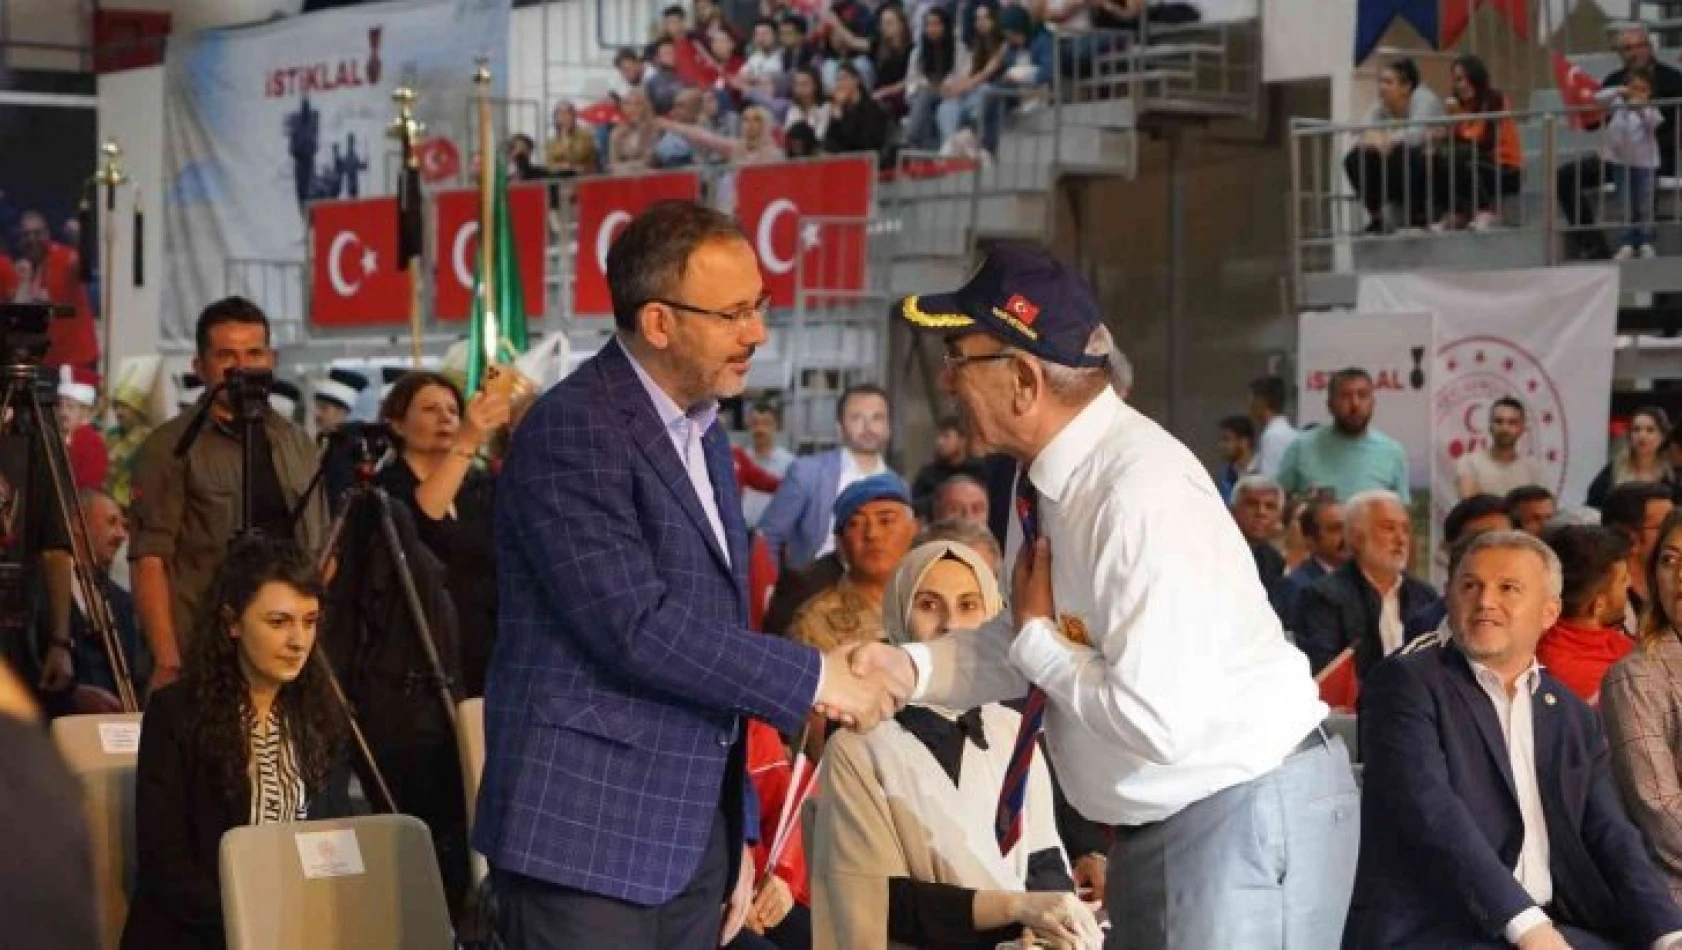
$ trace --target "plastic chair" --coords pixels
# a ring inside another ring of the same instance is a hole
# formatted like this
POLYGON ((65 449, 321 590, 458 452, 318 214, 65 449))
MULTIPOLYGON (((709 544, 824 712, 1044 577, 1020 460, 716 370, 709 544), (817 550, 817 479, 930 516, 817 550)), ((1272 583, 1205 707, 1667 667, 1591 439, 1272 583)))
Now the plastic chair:
POLYGON ((429 830, 420 820, 404 815, 376 815, 345 819, 246 826, 232 829, 222 837, 219 864, 225 929, 229 950, 452 950, 455 940, 429 830))
POLYGON ((69 715, 53 720, 50 733, 55 746, 82 788, 82 811, 89 831, 94 873, 95 897, 102 947, 113 950, 119 945, 129 906, 129 895, 136 872, 134 820, 135 779, 141 714, 69 715))

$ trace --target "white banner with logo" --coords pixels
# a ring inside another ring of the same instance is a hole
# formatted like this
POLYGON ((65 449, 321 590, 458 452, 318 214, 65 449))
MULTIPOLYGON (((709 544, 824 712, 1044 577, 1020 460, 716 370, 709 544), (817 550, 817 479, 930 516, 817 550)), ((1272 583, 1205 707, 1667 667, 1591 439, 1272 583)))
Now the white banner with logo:
POLYGON ((1615 345, 1618 275, 1613 267, 1573 267, 1479 272, 1429 272, 1363 276, 1358 292, 1359 309, 1370 312, 1435 312, 1438 337, 1435 404, 1436 447, 1433 454, 1434 520, 1439 523, 1455 500, 1454 473, 1458 458, 1487 444, 1488 405, 1502 396, 1514 396, 1526 406, 1527 430, 1518 451, 1538 459, 1563 508, 1581 504, 1588 485, 1607 460, 1607 430, 1615 345))
POLYGON ((1373 378, 1374 406, 1370 426, 1401 443, 1408 455, 1410 488, 1429 488, 1434 417, 1431 404, 1431 364, 1428 356, 1434 349, 1435 317, 1424 311, 1376 315, 1365 312, 1304 312, 1299 318, 1298 379, 1300 426, 1332 424, 1328 403, 1328 385, 1334 373, 1347 368, 1364 368, 1373 378))
POLYGON ((253 26, 205 31, 170 39, 166 62, 164 125, 164 212, 163 337, 176 341, 191 340, 194 317, 206 303, 232 292, 250 296, 281 320, 302 320, 306 207, 311 200, 387 195, 395 189, 397 145, 384 134, 395 113, 391 92, 403 84, 417 91, 416 115, 427 125, 427 137, 447 137, 464 156, 471 151, 474 59, 489 59, 495 95, 505 85, 510 0, 406 0, 312 13, 253 26))

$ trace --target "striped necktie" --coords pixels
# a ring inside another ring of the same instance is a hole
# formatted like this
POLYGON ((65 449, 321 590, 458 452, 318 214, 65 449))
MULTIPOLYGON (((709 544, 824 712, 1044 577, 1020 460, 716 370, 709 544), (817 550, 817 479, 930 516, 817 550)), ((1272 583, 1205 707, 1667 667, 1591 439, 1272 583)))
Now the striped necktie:
MULTIPOLYGON (((1029 690, 997 805, 994 828, 1001 855, 1008 854, 1021 837, 1026 785, 1036 743, 1042 729, 1046 697, 1040 688, 1031 685, 1029 690)), ((1022 527, 1022 545, 1017 557, 1031 556, 1038 534, 1038 493, 1030 481, 1026 469, 1020 469, 1017 480, 1016 509, 1022 527)))

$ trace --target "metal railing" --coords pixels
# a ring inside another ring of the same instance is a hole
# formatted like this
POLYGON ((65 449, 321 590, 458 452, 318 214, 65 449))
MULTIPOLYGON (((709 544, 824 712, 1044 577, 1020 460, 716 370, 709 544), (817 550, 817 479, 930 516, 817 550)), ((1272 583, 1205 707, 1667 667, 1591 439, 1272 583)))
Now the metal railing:
MULTIPOLYGON (((1601 112, 1600 107, 1563 107, 1378 123, 1334 123, 1305 119, 1292 120, 1290 150, 1293 271, 1300 291, 1303 275, 1352 269, 1356 252, 1443 233, 1461 233, 1469 224, 1480 238, 1511 240, 1515 234, 1533 238, 1537 262, 1555 265, 1573 248, 1581 256, 1602 256, 1595 245, 1609 229, 1650 231, 1637 244, 1656 244, 1657 231, 1674 232, 1682 222, 1682 181, 1653 172, 1652 195, 1642 198, 1614 164, 1600 160, 1604 132, 1575 129, 1572 116, 1601 112), (1501 166, 1491 152, 1455 135, 1475 122, 1494 123, 1496 142, 1504 135, 1518 140, 1522 164, 1501 166)), ((1659 151, 1682 152, 1682 128, 1674 122, 1658 143, 1659 151)), ((1657 108, 1682 106, 1682 99, 1653 102, 1657 108)))

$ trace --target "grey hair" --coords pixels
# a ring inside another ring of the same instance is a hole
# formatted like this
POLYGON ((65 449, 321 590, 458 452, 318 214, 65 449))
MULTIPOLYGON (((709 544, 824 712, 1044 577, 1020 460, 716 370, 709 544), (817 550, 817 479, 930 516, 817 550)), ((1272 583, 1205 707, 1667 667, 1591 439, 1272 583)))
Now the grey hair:
POLYGON ((1242 476, 1234 485, 1228 505, 1234 508, 1245 493, 1253 491, 1262 492, 1272 492, 1278 498, 1282 507, 1285 501, 1285 493, 1281 485, 1273 479, 1265 475, 1256 474, 1242 476))
POLYGON ((1563 588, 1563 569, 1557 554, 1543 541, 1523 531, 1502 529, 1481 534, 1471 540, 1460 554, 1457 566, 1463 567, 1471 556, 1481 551, 1490 549, 1527 551, 1542 559, 1547 576, 1550 594, 1555 598, 1560 598, 1563 588))
MULTIPOLYGON (((997 538, 985 527, 963 519, 949 518, 933 523, 920 532, 913 544, 914 549, 928 543, 942 541, 961 543, 972 548, 996 565, 1002 565, 1003 556, 997 538)), ((955 476, 942 485, 949 484, 954 480, 967 476, 955 476)))
POLYGON ((1364 530, 1372 507, 1384 501, 1392 501, 1406 511, 1407 507, 1397 493, 1382 489, 1373 489, 1357 493, 1344 503, 1346 523, 1351 532, 1358 527, 1364 530))
POLYGON ((1103 367, 1070 367, 1044 360, 1039 361, 1046 380, 1047 387, 1052 394, 1066 399, 1090 395, 1098 390, 1097 379, 1106 379, 1119 394, 1124 391, 1117 384, 1125 367, 1125 385, 1130 388, 1132 380, 1132 368, 1118 349, 1107 327, 1101 323, 1090 333, 1082 355, 1108 357, 1107 365, 1103 367))

